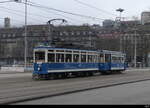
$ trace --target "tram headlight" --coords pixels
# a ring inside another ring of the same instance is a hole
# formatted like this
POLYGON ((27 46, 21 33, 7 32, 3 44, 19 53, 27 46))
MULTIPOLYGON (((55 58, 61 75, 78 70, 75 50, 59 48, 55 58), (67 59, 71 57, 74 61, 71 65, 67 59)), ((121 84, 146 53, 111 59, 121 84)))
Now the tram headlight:
POLYGON ((38 71, 42 70, 40 69, 42 68, 38 67, 38 71))
POLYGON ((38 65, 38 71, 41 71, 41 65, 38 65))

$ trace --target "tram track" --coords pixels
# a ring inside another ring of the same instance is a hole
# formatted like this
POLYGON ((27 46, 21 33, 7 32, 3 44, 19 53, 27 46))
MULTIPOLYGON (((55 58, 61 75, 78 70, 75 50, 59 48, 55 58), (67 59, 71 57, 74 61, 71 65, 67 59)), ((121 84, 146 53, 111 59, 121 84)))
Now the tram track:
MULTIPOLYGON (((20 82, 14 84, 9 81, 4 82, 0 82, 1 85, 2 83, 0 90, 0 104, 15 104, 19 102, 21 102, 38 99, 43 98, 56 96, 83 91, 106 87, 119 85, 143 81, 150 80, 150 72, 148 71, 145 72, 129 72, 121 74, 112 75, 104 76, 100 75, 100 76, 87 77, 81 78, 76 78, 64 79, 54 80, 38 81, 34 81, 32 80, 28 81, 29 77, 25 77, 24 81, 23 79, 19 79, 20 82)), ((15 81, 15 79, 12 80, 15 81)))
POLYGON ((114 84, 107 85, 96 87, 83 89, 71 91, 60 93, 49 95, 42 96, 30 98, 22 100, 14 101, 6 103, 4 104, 14 104, 14 105, 18 103, 30 101, 41 99, 45 98, 49 98, 59 96, 70 94, 74 93, 83 92, 85 91, 97 89, 109 87, 121 85, 135 83, 145 81, 149 81, 150 79, 149 77, 149 79, 139 80, 127 82, 118 83, 114 84))

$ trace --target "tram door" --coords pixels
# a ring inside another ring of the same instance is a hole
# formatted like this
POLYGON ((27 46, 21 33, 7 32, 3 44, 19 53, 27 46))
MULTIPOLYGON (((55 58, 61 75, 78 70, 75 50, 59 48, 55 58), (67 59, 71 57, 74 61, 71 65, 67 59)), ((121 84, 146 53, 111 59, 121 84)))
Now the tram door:
POLYGON ((105 69, 104 65, 105 63, 105 58, 103 53, 99 54, 99 69, 100 71, 104 71, 105 69))
POLYGON ((105 54, 105 66, 106 70, 111 70, 111 54, 105 54))

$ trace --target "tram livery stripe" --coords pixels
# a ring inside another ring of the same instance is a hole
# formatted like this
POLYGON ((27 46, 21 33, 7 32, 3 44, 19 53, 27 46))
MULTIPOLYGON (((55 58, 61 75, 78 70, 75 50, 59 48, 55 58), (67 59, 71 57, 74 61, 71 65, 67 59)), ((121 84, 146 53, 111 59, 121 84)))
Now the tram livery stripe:
POLYGON ((123 67, 115 67, 111 68, 111 70, 121 70, 125 68, 123 67))
POLYGON ((70 72, 83 71, 91 71, 95 70, 94 71, 99 69, 97 68, 90 68, 88 69, 71 69, 59 70, 48 70, 49 74, 51 72, 70 72))

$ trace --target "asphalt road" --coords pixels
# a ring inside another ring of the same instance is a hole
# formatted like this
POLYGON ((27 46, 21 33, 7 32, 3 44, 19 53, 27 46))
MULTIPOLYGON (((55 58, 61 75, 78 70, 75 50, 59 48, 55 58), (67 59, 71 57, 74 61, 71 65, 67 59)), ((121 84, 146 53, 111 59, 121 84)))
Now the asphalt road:
POLYGON ((0 74, 0 104, 11 104, 22 101, 25 101, 29 99, 33 99, 42 98, 51 97, 62 94, 79 91, 90 89, 92 88, 93 89, 101 87, 113 85, 122 83, 139 81, 144 80, 150 79, 150 70, 146 69, 142 70, 129 70, 122 73, 124 74, 105 75, 101 75, 90 77, 76 78, 62 79, 54 80, 36 81, 32 80, 32 74, 30 73, 26 73, 0 74))
POLYGON ((62 104, 69 105, 86 105, 100 105, 98 104, 105 105, 103 104, 108 105, 116 104, 123 105, 127 104, 128 105, 148 105, 150 102, 150 81, 145 81, 141 82, 135 83, 121 85, 109 87, 97 89, 95 90, 90 90, 82 92, 74 93, 66 95, 59 96, 47 98, 35 100, 33 101, 29 101, 21 103, 17 103, 19 104, 23 104, 38 105, 58 105, 62 104))

